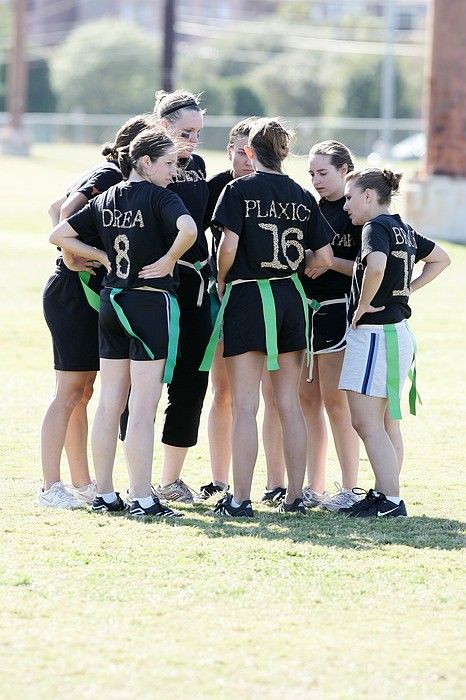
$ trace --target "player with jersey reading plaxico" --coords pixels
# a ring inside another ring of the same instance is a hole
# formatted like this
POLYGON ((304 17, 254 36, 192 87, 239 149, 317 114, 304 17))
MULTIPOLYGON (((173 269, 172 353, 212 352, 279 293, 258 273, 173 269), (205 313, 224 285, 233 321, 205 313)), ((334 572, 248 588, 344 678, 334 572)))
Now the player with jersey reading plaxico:
MULTIPOLYGON (((210 374, 213 397, 208 419, 208 435, 212 481, 202 486, 197 500, 204 501, 214 496, 221 496, 227 489, 229 468, 231 459, 231 430, 232 424, 231 395, 223 352, 223 339, 219 340, 210 374)), ((222 232, 221 228, 212 221, 212 215, 219 197, 226 184, 237 178, 254 173, 253 166, 244 149, 248 142, 250 129, 256 118, 252 117, 238 122, 230 131, 227 152, 231 165, 229 169, 208 179, 209 193, 209 200, 205 216, 205 228, 210 226, 212 234, 211 268, 213 277, 209 285, 213 314, 214 318, 220 306, 216 288, 217 262, 217 252, 222 232)), ((264 369, 261 384, 264 401, 264 413, 262 433, 267 469, 267 485, 261 501, 271 504, 278 504, 285 494, 284 479, 285 465, 282 444, 281 426, 274 404, 272 387, 268 371, 264 369)))
MULTIPOLYGON (((340 388, 347 391, 353 425, 363 441, 375 476, 375 488, 369 490, 365 498, 344 511, 349 517, 394 517, 407 515, 406 507, 399 494, 399 476, 403 459, 403 444, 399 423, 401 417, 400 404, 401 391, 414 358, 415 348, 414 339, 407 325, 411 312, 408 302, 410 294, 433 280, 450 262, 448 254, 431 240, 418 234, 396 214, 391 214, 389 208, 393 192, 398 192, 401 175, 388 170, 368 169, 347 174, 345 209, 354 225, 363 225, 361 250, 356 259, 352 282, 350 312, 351 327, 347 336, 347 345, 340 381, 340 388), (414 265, 418 260, 425 264, 418 277, 412 278, 414 265)), ((414 405, 416 392, 414 381, 410 395, 411 411, 415 412, 414 405)))
POLYGON ((173 141, 162 129, 149 129, 140 133, 120 157, 120 165, 127 180, 97 197, 53 231, 49 240, 73 254, 104 263, 108 272, 100 297, 99 326, 99 346, 101 378, 101 393, 92 432, 92 447, 98 492, 91 507, 95 512, 119 512, 127 508, 114 489, 112 476, 120 416, 125 406, 131 384, 125 451, 129 471, 131 500, 129 515, 135 517, 173 517, 175 513, 150 494, 154 435, 154 420, 163 382, 171 382, 178 346, 178 306, 174 295, 176 286, 173 274, 176 261, 196 240, 196 226, 179 197, 166 189, 176 173, 177 154, 173 141), (96 242, 104 246, 105 252, 92 248, 96 242))
MULTIPOLYGON (((55 271, 46 284, 43 296, 44 315, 52 336, 56 382, 55 394, 44 418, 41 435, 42 466, 44 483, 37 496, 38 505, 71 508, 92 502, 96 494, 95 482, 90 478, 87 451, 88 422, 87 417, 87 405, 92 395, 96 373, 99 368, 98 313, 91 304, 92 298, 98 298, 106 270, 98 264, 70 255, 64 251, 58 260, 55 271), (72 486, 66 488, 60 480, 60 462, 64 446, 70 469, 72 486)), ((127 121, 118 131, 113 142, 105 145, 101 153, 107 158, 105 163, 83 173, 72 186, 66 195, 52 204, 49 211, 54 226, 82 208, 86 203, 122 180, 122 174, 118 164, 118 149, 126 147, 135 136, 150 125, 151 119, 142 114, 127 121)))
POLYGON ((287 494, 279 507, 281 512, 306 513, 301 499, 306 459, 306 428, 299 400, 299 384, 306 341, 307 301, 297 274, 305 268, 306 249, 313 248, 316 260, 324 266, 331 265, 332 255, 328 234, 314 197, 282 172, 282 163, 289 151, 290 134, 278 120, 260 118, 251 128, 245 152, 254 164, 255 172, 228 184, 222 192, 212 218, 223 230, 218 253, 218 290, 222 303, 201 369, 207 370, 210 364, 223 320, 224 352, 232 396, 233 423, 232 446, 234 493, 220 500, 214 511, 215 516, 253 517, 250 493, 258 446, 256 418, 259 401, 259 389, 265 358, 271 374, 275 403, 280 417, 288 481, 287 494))
POLYGON ((353 263, 360 248, 361 227, 352 224, 347 213, 343 210, 344 202, 345 176, 354 169, 351 151, 339 141, 330 140, 317 143, 311 147, 309 154, 309 170, 314 187, 320 196, 319 208, 332 229, 332 249, 335 257, 333 269, 320 273, 315 272, 312 277, 303 276, 302 281, 310 305, 310 342, 313 354, 312 377, 304 367, 300 391, 301 403, 308 430, 308 454, 307 467, 309 484, 303 491, 303 501, 307 507, 322 506, 332 511, 348 507, 361 498, 351 491, 357 484, 359 457, 359 437, 353 428, 346 394, 337 388, 343 360, 346 334, 348 326, 347 316, 353 263), (327 412, 342 473, 341 484, 333 498, 325 490, 325 464, 328 440, 325 412, 327 412))

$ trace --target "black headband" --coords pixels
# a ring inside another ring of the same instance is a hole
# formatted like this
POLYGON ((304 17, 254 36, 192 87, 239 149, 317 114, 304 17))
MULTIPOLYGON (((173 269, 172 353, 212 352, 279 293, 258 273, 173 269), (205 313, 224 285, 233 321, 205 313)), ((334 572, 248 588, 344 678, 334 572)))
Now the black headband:
POLYGON ((160 113, 160 118, 162 118, 177 111, 187 107, 195 107, 199 108, 198 104, 195 100, 191 100, 169 108, 160 113))

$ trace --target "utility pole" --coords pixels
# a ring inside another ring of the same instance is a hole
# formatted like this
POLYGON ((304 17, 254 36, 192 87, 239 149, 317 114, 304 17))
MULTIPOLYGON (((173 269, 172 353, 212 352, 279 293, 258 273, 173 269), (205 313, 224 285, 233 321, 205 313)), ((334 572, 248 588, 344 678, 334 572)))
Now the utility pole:
POLYGON ((386 43, 385 54, 382 65, 381 96, 381 108, 380 115, 383 120, 383 128, 381 139, 383 154, 385 158, 389 157, 392 143, 392 121, 394 117, 395 89, 394 52, 393 54, 394 42, 395 12, 395 0, 385 0, 385 29, 386 43))
POLYGON ((175 42, 175 30, 176 0, 165 0, 164 9, 164 37, 162 63, 162 86, 165 91, 169 92, 173 91, 173 72, 174 64, 175 42))
POLYGON ((7 125, 0 140, 1 150, 4 154, 25 156, 29 155, 30 140, 23 126, 23 117, 26 101, 27 79, 27 66, 25 52, 25 24, 26 0, 13 0, 13 26, 12 39, 7 74, 7 88, 6 102, 8 117, 7 125))
POLYGON ((427 151, 421 174, 409 184, 406 196, 406 216, 419 231, 438 238, 466 243, 465 213, 466 191, 466 140, 465 136, 466 102, 466 41, 466 4, 464 0, 430 0, 425 105, 427 151))

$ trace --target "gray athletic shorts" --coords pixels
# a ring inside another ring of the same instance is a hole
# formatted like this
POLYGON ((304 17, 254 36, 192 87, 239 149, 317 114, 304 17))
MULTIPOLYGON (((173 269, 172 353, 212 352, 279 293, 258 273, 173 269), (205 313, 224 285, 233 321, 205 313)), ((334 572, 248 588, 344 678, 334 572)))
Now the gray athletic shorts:
MULTIPOLYGON (((350 328, 347 333, 345 355, 338 389, 348 390, 370 396, 387 398, 387 368, 385 334, 382 325, 362 325, 354 329, 350 328)), ((413 337, 405 320, 394 325, 396 329, 398 341, 399 381, 400 395, 414 357, 415 346, 413 337)))

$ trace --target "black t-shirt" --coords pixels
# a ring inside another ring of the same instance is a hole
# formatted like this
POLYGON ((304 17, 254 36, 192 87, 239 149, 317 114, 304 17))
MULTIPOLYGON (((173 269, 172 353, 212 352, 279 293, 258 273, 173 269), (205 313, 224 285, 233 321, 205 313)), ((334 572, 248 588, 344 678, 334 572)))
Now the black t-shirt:
POLYGON ((131 182, 126 181, 116 185, 92 200, 81 210, 69 218, 69 223, 78 234, 79 239, 88 244, 104 248, 111 262, 111 271, 107 276, 105 282, 106 286, 126 289, 147 286, 164 289, 173 292, 176 286, 175 278, 168 276, 161 278, 142 279, 138 277, 139 271, 146 265, 154 262, 165 254, 171 246, 177 234, 176 222, 179 217, 188 213, 180 198, 172 192, 145 181, 131 182))
MULTIPOLYGON (((206 179, 206 170, 204 161, 199 155, 193 154, 186 165, 180 168, 174 182, 168 186, 168 189, 176 193, 181 199, 196 224, 198 233, 196 241, 193 245, 181 258, 191 263, 207 260, 208 256, 208 246, 204 228, 204 217, 209 197, 209 191, 206 179)), ((185 273, 190 270, 184 267, 179 270, 185 273)))
MULTIPOLYGON (((114 163, 106 162, 83 173, 72 183, 66 193, 66 197, 78 192, 82 194, 89 200, 104 192, 124 179, 120 170, 114 163)), ((106 272, 105 268, 102 267, 95 270, 95 275, 91 275, 89 282, 89 287, 99 294, 106 272)), ((69 274, 70 272, 61 257, 57 262, 57 272, 63 271, 69 274)), ((95 245, 102 250, 102 245, 99 240, 95 245)))
POLYGON ((305 249, 317 250, 329 243, 330 238, 327 224, 321 215, 315 199, 310 193, 286 175, 257 172, 234 180, 226 185, 218 201, 213 216, 214 222, 220 226, 228 228, 239 236, 239 243, 235 259, 225 281, 240 279, 259 279, 288 276, 296 271, 301 272, 305 266, 305 249))
MULTIPOLYGON (((331 246, 335 257, 354 261, 361 247, 361 226, 353 225, 348 215, 343 209, 345 198, 334 201, 329 201, 323 198, 319 201, 319 208, 332 230, 331 246)), ((307 296, 318 301, 341 298, 350 293, 351 287, 351 276, 340 273, 331 269, 314 280, 304 276, 302 282, 307 296)))
POLYGON ((217 257, 218 247, 222 233, 222 228, 212 220, 213 213, 219 197, 225 186, 234 179, 231 169, 218 174, 207 180, 209 191, 209 199, 204 220, 204 230, 210 226, 212 237, 212 245, 210 261, 210 266, 214 277, 216 278, 218 269, 217 266, 217 257))
POLYGON ((102 193, 122 181, 123 177, 121 172, 117 165, 110 162, 104 164, 91 169, 79 176, 76 181, 72 184, 67 192, 67 197, 77 192, 81 193, 89 200, 102 193))
POLYGON ((412 316, 409 304, 409 290, 414 264, 428 256, 436 245, 433 241, 417 233, 397 215, 388 215, 384 214, 372 219, 363 226, 361 250, 356 259, 353 273, 349 317, 351 319, 359 301, 363 276, 366 263, 365 259, 371 252, 383 252, 387 257, 385 272, 380 286, 370 305, 377 307, 385 306, 384 310, 374 313, 364 314, 358 323, 371 325, 397 323, 412 316))

